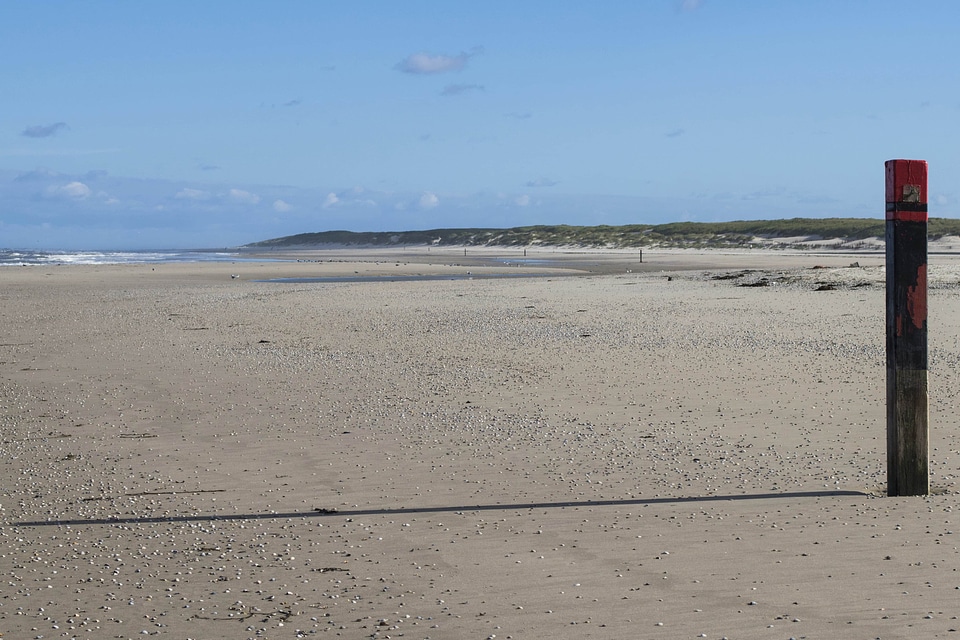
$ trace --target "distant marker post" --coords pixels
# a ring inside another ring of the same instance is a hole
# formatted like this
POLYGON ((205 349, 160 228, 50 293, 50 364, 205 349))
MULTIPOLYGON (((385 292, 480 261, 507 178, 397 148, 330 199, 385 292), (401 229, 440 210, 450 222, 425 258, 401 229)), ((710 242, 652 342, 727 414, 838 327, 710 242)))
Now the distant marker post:
POLYGON ((927 276, 927 162, 920 160, 898 160, 885 162, 886 178, 886 335, 887 357, 887 460, 889 496, 909 496, 926 495, 929 491, 928 453, 928 413, 927 276))

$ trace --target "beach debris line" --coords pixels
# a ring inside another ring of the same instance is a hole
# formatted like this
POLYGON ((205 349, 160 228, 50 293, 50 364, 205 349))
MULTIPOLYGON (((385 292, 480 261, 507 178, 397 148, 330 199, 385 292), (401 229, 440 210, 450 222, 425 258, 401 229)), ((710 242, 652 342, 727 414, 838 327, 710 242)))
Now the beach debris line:
POLYGON ((754 272, 754 270, 744 270, 738 272, 728 273, 724 273, 713 275, 710 279, 719 281, 728 280, 733 280, 737 279, 742 278, 747 275, 754 272))
POLYGON ((778 286, 779 287, 808 288, 813 291, 833 291, 850 290, 881 286, 883 275, 880 266, 867 268, 855 264, 839 267, 830 267, 822 265, 799 269, 785 270, 760 270, 748 269, 736 271, 716 273, 705 272, 699 277, 703 279, 732 284, 737 287, 750 288, 778 286), (850 268, 857 265, 856 277, 851 274, 850 268))
POLYGON ((282 623, 286 622, 293 614, 292 610, 280 610, 265 612, 254 606, 250 607, 239 602, 230 608, 233 613, 223 616, 210 616, 199 614, 194 614, 190 619, 225 621, 245 621, 251 618, 257 617, 261 618, 260 622, 267 622, 274 618, 278 619, 282 623))

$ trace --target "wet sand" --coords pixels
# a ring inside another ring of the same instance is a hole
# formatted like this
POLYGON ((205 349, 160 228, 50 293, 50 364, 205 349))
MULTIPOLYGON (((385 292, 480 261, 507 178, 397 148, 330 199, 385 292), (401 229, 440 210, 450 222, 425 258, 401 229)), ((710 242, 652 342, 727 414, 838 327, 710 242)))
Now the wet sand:
POLYGON ((883 265, 883 251, 859 252, 796 250, 764 251, 760 250, 626 249, 608 249, 545 247, 516 248, 500 247, 408 247, 395 249, 385 248, 354 249, 348 248, 332 248, 320 250, 246 250, 240 255, 334 264, 343 261, 352 263, 358 259, 381 266, 410 266, 484 267, 494 269, 566 269, 596 275, 648 272, 746 268, 766 268, 773 260, 778 268, 794 268, 819 265, 845 266, 855 261, 865 264, 883 265))
POLYGON ((876 255, 650 253, 638 269, 630 256, 591 255, 545 277, 437 281, 280 284, 257 280, 330 275, 460 274, 544 270, 542 266, 437 260, 347 252, 299 255, 303 262, 0 268, 0 471, 1 485, 0 632, 9 638, 535 638, 951 638, 958 628, 957 480, 960 307, 958 259, 932 256, 930 301, 931 495, 914 498, 886 498, 883 257, 876 255))

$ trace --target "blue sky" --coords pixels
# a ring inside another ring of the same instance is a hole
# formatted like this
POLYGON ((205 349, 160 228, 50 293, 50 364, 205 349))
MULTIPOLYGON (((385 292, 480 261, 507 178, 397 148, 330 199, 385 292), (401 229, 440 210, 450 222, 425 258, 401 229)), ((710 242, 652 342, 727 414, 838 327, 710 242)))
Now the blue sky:
POLYGON ((896 157, 930 161, 931 216, 960 215, 960 2, 886 0, 612 0, 598 3, 528 0, 524 2, 301 2, 203 1, 123 2, 6 0, 0 10, 0 247, 77 249, 223 247, 296 233, 338 229, 362 231, 545 224, 620 224, 769 218, 883 215, 883 162, 896 157))

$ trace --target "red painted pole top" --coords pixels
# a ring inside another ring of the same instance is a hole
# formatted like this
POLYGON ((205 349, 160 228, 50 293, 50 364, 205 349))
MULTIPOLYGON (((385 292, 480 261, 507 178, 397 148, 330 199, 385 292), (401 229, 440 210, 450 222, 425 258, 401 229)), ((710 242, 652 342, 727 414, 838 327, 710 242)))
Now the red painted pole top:
POLYGON ((885 165, 886 173, 886 219, 921 222, 927 222, 927 162, 923 160, 912 160, 896 159, 886 161, 885 165))

